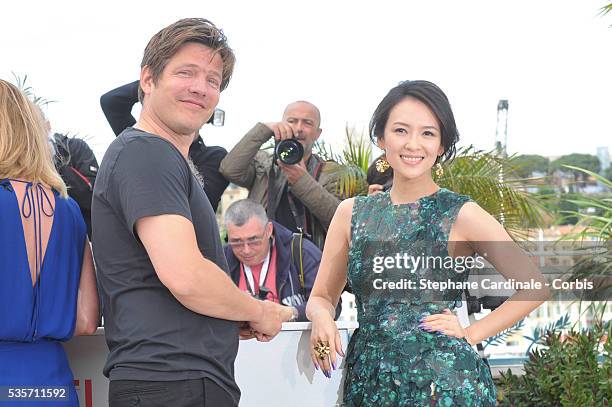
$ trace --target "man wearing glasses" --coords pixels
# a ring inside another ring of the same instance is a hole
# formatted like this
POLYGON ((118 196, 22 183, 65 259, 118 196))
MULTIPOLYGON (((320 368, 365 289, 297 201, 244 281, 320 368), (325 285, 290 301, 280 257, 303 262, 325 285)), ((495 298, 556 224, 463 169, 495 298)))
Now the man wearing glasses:
MULTIPOLYGON (((313 286, 321 258, 321 252, 313 243, 279 224, 269 220, 262 205, 252 200, 246 199, 232 203, 227 209, 224 220, 228 238, 228 245, 224 248, 231 276, 239 288, 258 298, 282 304, 281 318, 283 322, 306 321, 305 306, 313 286)), ((341 309, 339 304, 337 311, 336 318, 341 309)))

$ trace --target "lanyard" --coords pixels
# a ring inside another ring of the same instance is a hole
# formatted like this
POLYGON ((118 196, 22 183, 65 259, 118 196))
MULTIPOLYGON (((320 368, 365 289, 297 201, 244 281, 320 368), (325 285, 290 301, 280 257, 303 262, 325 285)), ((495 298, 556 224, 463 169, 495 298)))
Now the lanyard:
MULTIPOLYGON (((246 280, 247 285, 247 289, 252 293, 250 294, 255 294, 254 286, 255 287, 253 274, 250 267, 243 264, 243 268, 246 280)), ((260 273, 259 284, 259 289, 265 285, 266 278, 268 273, 270 257, 270 251, 268 251, 268 254, 264 262, 260 273)))

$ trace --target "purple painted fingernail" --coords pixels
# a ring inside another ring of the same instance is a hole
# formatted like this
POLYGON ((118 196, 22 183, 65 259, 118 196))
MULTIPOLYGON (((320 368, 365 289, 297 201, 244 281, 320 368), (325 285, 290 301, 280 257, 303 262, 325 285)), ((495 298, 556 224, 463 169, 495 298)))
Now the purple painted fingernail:
POLYGON ((336 367, 335 363, 332 363, 332 366, 333 370, 336 370, 336 367))
POLYGON ((316 370, 319 370, 319 368, 317 364, 313 362, 313 364, 316 370))

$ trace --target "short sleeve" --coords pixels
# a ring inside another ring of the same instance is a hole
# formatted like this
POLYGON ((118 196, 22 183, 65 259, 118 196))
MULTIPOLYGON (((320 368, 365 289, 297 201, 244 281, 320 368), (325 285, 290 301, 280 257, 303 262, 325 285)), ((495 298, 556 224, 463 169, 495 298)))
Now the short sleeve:
POLYGON ((136 222, 144 217, 172 214, 180 215, 192 221, 192 217, 189 204, 191 174, 187 163, 178 150, 168 142, 160 138, 152 136, 140 136, 126 139, 126 144, 117 158, 110 180, 108 200, 117 212, 122 215, 127 228, 136 236, 134 228, 136 222))

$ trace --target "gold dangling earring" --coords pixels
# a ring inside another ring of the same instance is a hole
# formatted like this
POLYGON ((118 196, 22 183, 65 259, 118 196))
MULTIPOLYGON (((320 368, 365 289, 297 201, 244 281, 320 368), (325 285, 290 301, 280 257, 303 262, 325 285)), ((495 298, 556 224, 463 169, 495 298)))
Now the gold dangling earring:
POLYGON ((379 173, 383 173, 387 171, 390 167, 389 163, 386 159, 385 155, 383 155, 375 162, 376 169, 379 173))
POLYGON ((441 178, 443 176, 444 172, 444 170, 440 163, 437 163, 435 173, 437 178, 441 178))

